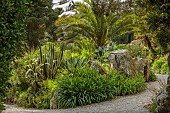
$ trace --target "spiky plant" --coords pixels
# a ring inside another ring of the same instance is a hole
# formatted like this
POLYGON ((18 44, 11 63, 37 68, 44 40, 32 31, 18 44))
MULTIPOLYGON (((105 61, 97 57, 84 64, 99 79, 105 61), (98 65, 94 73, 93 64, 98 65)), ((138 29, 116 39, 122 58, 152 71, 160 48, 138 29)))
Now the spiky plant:
POLYGON ((34 78, 36 79, 37 78, 41 80, 51 79, 55 78, 56 74, 57 74, 60 67, 63 56, 63 51, 64 47, 63 44, 61 45, 59 54, 57 56, 54 49, 54 47, 55 49, 54 44, 50 44, 49 43, 48 48, 44 48, 44 50, 42 50, 41 46, 40 49, 40 55, 32 64, 27 66, 27 70, 29 71, 26 72, 26 76, 31 78, 33 79, 34 78))

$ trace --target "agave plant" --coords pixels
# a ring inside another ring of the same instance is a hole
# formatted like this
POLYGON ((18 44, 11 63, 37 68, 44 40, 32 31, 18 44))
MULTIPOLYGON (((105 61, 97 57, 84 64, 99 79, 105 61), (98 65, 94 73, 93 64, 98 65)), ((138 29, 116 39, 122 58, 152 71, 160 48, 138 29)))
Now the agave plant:
POLYGON ((70 73, 71 72, 73 68, 82 67, 83 67, 87 64, 88 58, 81 58, 77 56, 78 57, 71 57, 71 59, 64 62, 64 66, 66 70, 67 69, 70 73))

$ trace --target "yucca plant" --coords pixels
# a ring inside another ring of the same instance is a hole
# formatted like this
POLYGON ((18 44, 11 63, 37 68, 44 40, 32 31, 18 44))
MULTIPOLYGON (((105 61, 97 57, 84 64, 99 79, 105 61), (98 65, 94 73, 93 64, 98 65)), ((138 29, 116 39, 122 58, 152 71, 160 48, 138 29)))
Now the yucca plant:
POLYGON ((56 75, 58 72, 58 71, 60 68, 61 63, 63 56, 64 45, 62 44, 60 48, 60 51, 58 55, 57 56, 55 52, 55 48, 54 44, 49 44, 47 49, 47 47, 45 47, 42 51, 42 47, 40 47, 40 56, 35 60, 34 61, 32 64, 33 65, 29 65, 27 66, 28 70, 27 68, 28 71, 26 72, 26 76, 30 76, 35 78, 36 76, 36 78, 44 80, 49 79, 53 79, 56 75))

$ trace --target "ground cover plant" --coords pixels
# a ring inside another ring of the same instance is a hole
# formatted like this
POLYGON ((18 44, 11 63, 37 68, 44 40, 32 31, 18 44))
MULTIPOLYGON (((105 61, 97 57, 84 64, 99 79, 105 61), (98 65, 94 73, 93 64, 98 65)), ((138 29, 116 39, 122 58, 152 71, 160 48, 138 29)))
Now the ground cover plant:
POLYGON ((58 100, 59 108, 66 108, 78 106, 87 105, 93 103, 99 102, 114 98, 116 96, 134 94, 138 92, 143 90, 145 87, 145 81, 143 77, 144 76, 139 76, 132 78, 130 78, 117 72, 113 71, 109 72, 110 79, 109 80, 106 76, 100 75, 95 70, 85 67, 87 68, 77 68, 71 73, 67 76, 62 77, 58 82, 58 100))

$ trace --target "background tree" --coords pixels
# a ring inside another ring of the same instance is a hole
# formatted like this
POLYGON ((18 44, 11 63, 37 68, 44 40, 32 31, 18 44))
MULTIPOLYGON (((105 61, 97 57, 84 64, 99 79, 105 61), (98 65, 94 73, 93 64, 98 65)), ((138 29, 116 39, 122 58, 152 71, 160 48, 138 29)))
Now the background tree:
POLYGON ((23 40, 24 42, 26 35, 26 23, 27 17, 26 15, 28 14, 29 10, 27 7, 28 3, 29 5, 28 1, 24 0, 17 0, 13 1, 5 0, 1 0, 0 3, 1 4, 0 15, 0 36, 0 101, 5 96, 6 86, 6 80, 7 82, 9 75, 10 77, 10 65, 9 65, 14 56, 17 55, 17 51, 19 48, 23 40))
POLYGON ((42 42, 45 41, 45 38, 46 35, 48 40, 49 38, 53 39, 57 38, 55 36, 55 27, 53 23, 55 19, 56 20, 58 18, 59 10, 54 10, 52 9, 53 5, 52 0, 36 0, 32 2, 29 7, 30 7, 31 13, 29 15, 27 26, 27 30, 28 34, 27 39, 28 46, 31 48, 35 48, 39 46, 41 41, 42 42))
MULTIPOLYGON (((120 35, 121 35, 130 29, 128 21, 129 21, 123 13, 122 14, 118 14, 115 12, 110 12, 112 11, 107 12, 107 10, 102 10, 104 9, 99 6, 104 7, 103 4, 97 4, 99 5, 96 9, 96 5, 95 7, 94 2, 89 2, 87 3, 91 6, 88 6, 82 3, 77 3, 75 12, 76 14, 72 16, 68 17, 64 17, 60 18, 56 21, 56 25, 61 27, 58 29, 58 33, 59 32, 63 31, 64 34, 61 35, 66 38, 66 37, 70 39, 82 36, 84 36, 88 38, 92 38, 96 43, 96 47, 103 47, 108 39, 112 40, 116 38, 120 35)), ((110 6, 106 6, 106 8, 108 7, 110 6)))

